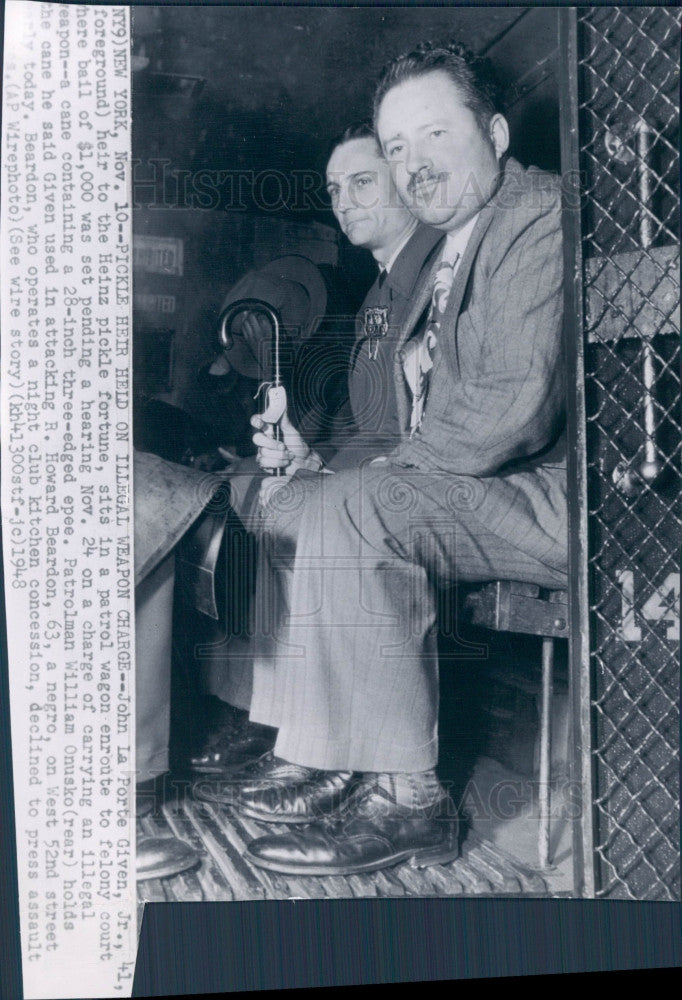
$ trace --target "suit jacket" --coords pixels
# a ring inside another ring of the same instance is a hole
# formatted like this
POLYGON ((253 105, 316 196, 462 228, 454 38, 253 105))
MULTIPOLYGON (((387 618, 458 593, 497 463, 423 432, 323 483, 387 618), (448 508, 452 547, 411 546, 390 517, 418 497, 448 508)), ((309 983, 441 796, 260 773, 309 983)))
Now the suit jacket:
POLYGON ((411 440, 407 433, 411 400, 402 373, 401 348, 418 329, 429 304, 437 259, 419 284, 393 361, 403 439, 391 456, 398 463, 432 471, 438 470, 478 476, 496 475, 500 470, 540 463, 562 464, 560 440, 564 417, 564 393, 562 375, 562 314, 563 274, 560 189, 557 178, 533 168, 526 170, 510 159, 495 197, 482 210, 455 278, 441 325, 437 352, 421 429, 411 440), (554 444, 551 456, 542 454, 554 444))
POLYGON ((393 448, 402 437, 393 368, 394 353, 403 338, 403 325, 410 312, 421 277, 428 272, 437 247, 444 237, 431 227, 419 226, 401 251, 382 283, 378 275, 365 297, 356 319, 356 337, 348 372, 349 410, 344 425, 340 421, 334 433, 334 443, 338 451, 328 465, 333 469, 354 465, 363 458, 385 453, 393 448), (369 358, 370 347, 365 331, 365 311, 373 306, 387 308, 388 330, 386 337, 372 343, 376 350, 376 357, 369 358))
POLYGON ((535 168, 525 169, 512 159, 507 162, 496 195, 481 211, 455 278, 441 325, 421 429, 409 437, 410 396, 402 372, 401 347, 422 327, 429 301, 438 257, 419 283, 394 356, 394 376, 403 438, 390 455, 392 463, 421 470, 480 477, 486 488, 481 513, 488 525, 529 550, 545 550, 549 534, 566 536, 564 402, 562 352, 563 272, 560 187, 557 178, 535 168), (524 521, 523 542, 515 533, 524 521), (536 524, 537 531, 528 532, 527 523, 536 524))

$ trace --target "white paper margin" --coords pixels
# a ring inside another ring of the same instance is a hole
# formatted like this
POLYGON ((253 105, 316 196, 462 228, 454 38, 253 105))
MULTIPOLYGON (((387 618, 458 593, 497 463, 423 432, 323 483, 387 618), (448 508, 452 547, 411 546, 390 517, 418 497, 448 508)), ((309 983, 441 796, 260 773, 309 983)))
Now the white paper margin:
POLYGON ((131 994, 137 944, 135 880, 134 758, 134 587, 132 553, 132 416, 131 407, 132 253, 130 8, 64 5, 8 0, 5 11, 2 141, 1 289, 2 309, 2 513, 23 980, 26 999, 125 997, 131 994))

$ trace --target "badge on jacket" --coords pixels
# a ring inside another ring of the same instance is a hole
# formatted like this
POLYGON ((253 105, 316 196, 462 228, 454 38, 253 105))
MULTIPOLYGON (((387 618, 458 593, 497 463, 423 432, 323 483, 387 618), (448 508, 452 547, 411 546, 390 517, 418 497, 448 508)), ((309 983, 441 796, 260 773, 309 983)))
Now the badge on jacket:
POLYGON ((388 306, 379 307, 375 306, 366 308, 364 312, 364 321, 363 328, 364 336, 368 339, 369 353, 370 360, 376 357, 378 349, 378 340, 386 337, 388 332, 388 306))

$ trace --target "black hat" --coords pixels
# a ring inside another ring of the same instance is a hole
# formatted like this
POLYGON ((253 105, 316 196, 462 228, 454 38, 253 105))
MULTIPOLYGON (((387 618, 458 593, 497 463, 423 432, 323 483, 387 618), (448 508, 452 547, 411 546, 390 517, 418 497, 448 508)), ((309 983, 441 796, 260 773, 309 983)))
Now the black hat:
MULTIPOLYGON (((231 288, 221 306, 221 316, 226 308, 243 300, 259 300, 270 306, 277 314, 281 323, 280 334, 289 343, 302 341, 310 336, 325 313, 327 304, 327 288, 319 270, 311 261, 301 255, 287 255, 273 260, 248 272, 231 288)), ((240 333, 240 314, 236 311, 229 330, 231 346, 223 349, 223 356, 236 371, 251 378, 261 379, 269 377, 270 341, 263 344, 258 356, 240 333)), ((217 358, 210 370, 220 374, 221 358, 217 358)))

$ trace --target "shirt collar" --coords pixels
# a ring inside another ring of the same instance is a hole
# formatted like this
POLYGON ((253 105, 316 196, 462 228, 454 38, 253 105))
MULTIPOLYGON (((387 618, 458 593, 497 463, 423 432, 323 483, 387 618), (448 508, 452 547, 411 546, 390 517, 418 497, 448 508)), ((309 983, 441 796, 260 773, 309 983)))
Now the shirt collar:
POLYGON ((408 231, 393 252, 391 256, 384 264, 379 266, 380 273, 384 271, 389 273, 399 255, 413 235, 417 228, 416 226, 408 231))
POLYGON ((443 251, 441 255, 441 260, 446 260, 452 262, 462 259, 473 230, 480 214, 480 210, 461 229, 447 234, 443 247, 443 251))

